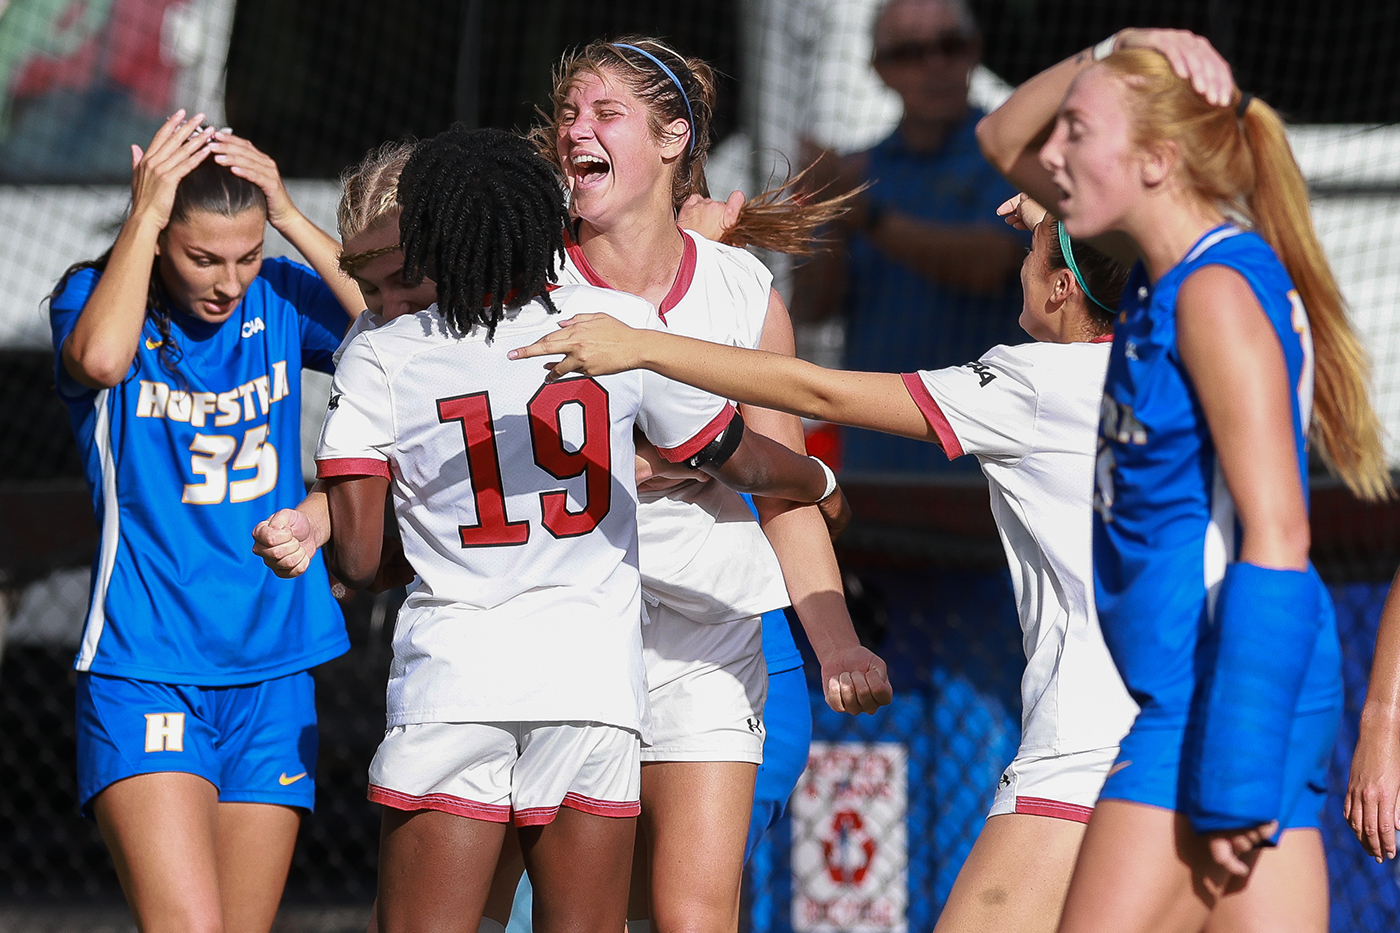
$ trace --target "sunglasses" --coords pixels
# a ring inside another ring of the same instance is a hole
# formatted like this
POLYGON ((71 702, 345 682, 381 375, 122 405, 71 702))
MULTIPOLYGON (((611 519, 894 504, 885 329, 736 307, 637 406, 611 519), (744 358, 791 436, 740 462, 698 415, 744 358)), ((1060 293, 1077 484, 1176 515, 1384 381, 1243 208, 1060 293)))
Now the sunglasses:
POLYGON ((965 56, 973 46, 973 40, 956 33, 945 33, 931 40, 901 42, 876 51, 873 59, 877 64, 888 65, 908 65, 921 64, 932 59, 940 58, 953 59, 965 56))

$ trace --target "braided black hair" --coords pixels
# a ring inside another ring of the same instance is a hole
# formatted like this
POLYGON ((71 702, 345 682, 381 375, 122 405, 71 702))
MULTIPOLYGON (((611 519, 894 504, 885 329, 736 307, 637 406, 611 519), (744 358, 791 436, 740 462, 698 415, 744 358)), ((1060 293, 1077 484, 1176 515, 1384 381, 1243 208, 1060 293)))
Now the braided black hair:
MULTIPOLYGON (((256 184, 233 174, 230 169, 207 157, 177 184, 168 225, 185 221, 194 213, 205 212, 233 218, 248 209, 260 209, 266 216, 267 208, 265 195, 256 184)), ((151 319, 162 339, 158 354, 162 367, 173 375, 178 375, 177 367, 184 353, 171 332, 170 300, 159 271, 159 256, 153 261, 146 301, 146 314, 151 319)), ((63 292, 72 276, 81 270, 92 269, 104 273, 114 247, 110 247, 96 259, 75 263, 66 270, 48 297, 51 301, 63 292)))
POLYGON ((556 171, 523 138, 496 129, 470 130, 458 123, 437 136, 418 144, 400 176, 398 194, 405 283, 413 285, 430 276, 437 284, 439 310, 458 334, 482 326, 490 340, 505 312, 539 298, 551 313, 556 313, 547 288, 557 277, 556 257, 563 262, 565 230, 569 220, 563 187, 556 171))

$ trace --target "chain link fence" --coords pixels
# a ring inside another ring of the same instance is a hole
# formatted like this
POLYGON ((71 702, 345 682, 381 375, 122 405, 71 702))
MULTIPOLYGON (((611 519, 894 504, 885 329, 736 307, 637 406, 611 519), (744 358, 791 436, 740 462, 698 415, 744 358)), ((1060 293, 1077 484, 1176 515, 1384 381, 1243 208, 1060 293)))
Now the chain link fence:
MULTIPOLYGON (((185 105, 231 125, 278 159, 300 206, 323 226, 333 224, 337 173, 383 139, 434 134, 453 120, 516 129, 529 127, 548 92, 550 67, 564 49, 602 35, 660 34, 720 69, 717 147, 708 172, 714 194, 760 190, 817 146, 842 154, 865 149, 890 134, 899 104, 871 73, 869 27, 878 0, 601 0, 593 4, 343 0, 12 0, 0 8, 0 384, 0 930, 131 929, 109 858, 94 825, 76 814, 71 660, 81 631, 96 527, 65 411, 55 395, 43 297, 68 263, 100 253, 113 238, 126 203, 126 144, 145 140, 169 110, 185 105)), ((813 683, 814 755, 788 816, 757 849, 745 880, 743 924, 748 931, 889 933, 931 929, 1018 742, 1021 645, 1012 597, 979 475, 845 474, 857 518, 841 549, 852 610, 863 637, 889 661, 898 699, 874 718, 831 714, 813 683)), ((1382 0, 1327 6, 1270 0, 1063 0, 973 0, 985 39, 970 98, 985 109, 1035 71, 1125 25, 1176 25, 1207 33, 1233 59, 1240 82, 1299 122, 1293 141, 1314 191, 1317 225, 1374 360, 1376 397, 1393 455, 1400 436, 1400 237, 1393 229, 1400 189, 1400 74, 1400 9, 1382 0)), ((317 811, 303 822, 279 930, 362 930, 375 885, 379 814, 364 799, 367 765, 382 733, 384 690, 397 597, 358 596, 345 602, 352 651, 316 671, 321 733, 317 811)), ((1400 878, 1365 858, 1339 814, 1386 581, 1400 559, 1398 515, 1320 488, 1314 502, 1315 553, 1339 603, 1348 705, 1331 775, 1325 832, 1332 886, 1332 930, 1376 933, 1400 928, 1400 878)), ((825 363, 840 363, 846 333, 839 318, 800 329, 802 352, 825 363)), ((986 334, 968 329, 936 349, 951 360, 975 359, 985 348, 986 334)), ((774 259, 781 287, 791 289, 790 267, 774 259)), ((308 390, 310 415, 325 384, 308 390)))

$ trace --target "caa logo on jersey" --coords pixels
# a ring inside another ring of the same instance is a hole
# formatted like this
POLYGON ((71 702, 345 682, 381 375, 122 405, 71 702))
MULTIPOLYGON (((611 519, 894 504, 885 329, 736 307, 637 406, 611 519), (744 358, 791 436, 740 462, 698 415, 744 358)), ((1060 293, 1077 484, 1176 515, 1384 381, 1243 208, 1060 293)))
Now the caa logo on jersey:
POLYGON ((241 336, 244 338, 248 338, 258 333, 265 331, 265 326, 261 317, 258 317, 246 322, 242 325, 241 336))

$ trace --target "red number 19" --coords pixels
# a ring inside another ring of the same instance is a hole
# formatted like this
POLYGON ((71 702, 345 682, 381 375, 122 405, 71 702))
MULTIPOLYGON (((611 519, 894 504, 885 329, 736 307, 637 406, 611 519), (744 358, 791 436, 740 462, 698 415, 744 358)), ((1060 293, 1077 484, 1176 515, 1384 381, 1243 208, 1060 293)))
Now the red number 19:
MULTIPOLYGON (((610 510, 611 482, 610 421, 606 389, 591 379, 573 379, 544 385, 527 406, 535 463, 557 479, 569 479, 585 474, 586 502, 582 511, 569 512, 565 490, 540 493, 543 525, 556 538, 580 536, 593 531, 610 510), (578 450, 570 451, 562 443, 560 412, 566 404, 578 404, 582 407, 584 439, 578 450)), ((509 521, 505 511, 505 498, 493 419, 487 394, 483 392, 437 400, 439 420, 444 423, 455 421, 461 426, 476 507, 477 524, 458 526, 462 547, 512 546, 527 543, 530 531, 528 521, 509 521)))

